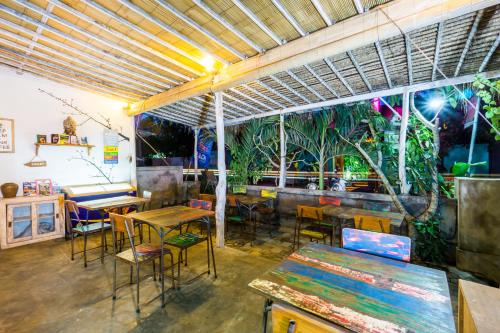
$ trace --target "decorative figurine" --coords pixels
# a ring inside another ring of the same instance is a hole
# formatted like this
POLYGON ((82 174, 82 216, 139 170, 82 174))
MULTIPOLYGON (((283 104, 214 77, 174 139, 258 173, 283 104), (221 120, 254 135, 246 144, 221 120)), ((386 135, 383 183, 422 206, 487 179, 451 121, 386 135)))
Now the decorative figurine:
POLYGON ((76 135, 77 123, 71 116, 68 116, 64 121, 63 123, 64 131, 65 134, 70 136, 74 136, 76 135))

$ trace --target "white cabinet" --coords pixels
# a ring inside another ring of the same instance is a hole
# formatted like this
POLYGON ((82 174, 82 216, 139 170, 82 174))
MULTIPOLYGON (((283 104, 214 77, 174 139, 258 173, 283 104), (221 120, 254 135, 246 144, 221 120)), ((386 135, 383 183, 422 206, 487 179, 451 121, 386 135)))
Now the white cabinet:
POLYGON ((0 200, 0 248, 7 248, 51 239, 63 237, 65 232, 64 223, 64 199, 62 195, 54 195, 53 196, 19 197, 0 200))

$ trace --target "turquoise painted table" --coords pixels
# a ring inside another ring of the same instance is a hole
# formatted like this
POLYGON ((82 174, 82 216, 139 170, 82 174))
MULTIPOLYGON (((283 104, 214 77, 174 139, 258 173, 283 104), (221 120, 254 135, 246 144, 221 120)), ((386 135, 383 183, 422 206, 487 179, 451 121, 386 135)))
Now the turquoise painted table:
POLYGON ((273 301, 284 303, 356 332, 455 332, 454 319, 450 299, 446 275, 442 271, 385 258, 319 244, 310 244, 293 253, 278 266, 251 282, 249 286, 273 301))

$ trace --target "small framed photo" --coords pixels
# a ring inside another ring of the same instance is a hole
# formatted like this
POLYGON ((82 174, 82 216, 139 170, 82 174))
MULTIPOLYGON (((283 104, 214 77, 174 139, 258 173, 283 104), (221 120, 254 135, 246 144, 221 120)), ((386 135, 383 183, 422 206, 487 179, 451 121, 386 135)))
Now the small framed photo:
POLYGON ((46 144, 47 142, 47 136, 45 135, 39 135, 41 134, 37 135, 37 143, 42 144, 46 144))
POLYGON ((59 137, 59 144, 68 144, 70 143, 70 139, 68 135, 64 134, 60 134, 59 137))
POLYGON ((81 137, 80 140, 80 144, 85 145, 89 144, 88 143, 88 138, 86 137, 81 137))
POLYGON ((36 182, 32 181, 30 182, 23 182, 23 196, 35 196, 37 195, 37 191, 36 182))
POLYGON ((71 135, 70 138, 70 142, 68 143, 73 144, 75 145, 78 144, 77 136, 71 135))
POLYGON ((36 181, 36 193, 39 195, 47 195, 45 196, 51 195, 53 194, 53 190, 52 181, 49 179, 39 179, 37 180, 36 181))
POLYGON ((60 138, 59 134, 51 134, 51 143, 54 144, 58 144, 60 140, 60 138))

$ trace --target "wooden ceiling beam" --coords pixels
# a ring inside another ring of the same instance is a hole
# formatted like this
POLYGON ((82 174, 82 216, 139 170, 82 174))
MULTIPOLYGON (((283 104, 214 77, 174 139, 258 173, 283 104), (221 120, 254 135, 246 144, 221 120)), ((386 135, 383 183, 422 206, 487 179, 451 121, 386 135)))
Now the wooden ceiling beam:
MULTIPOLYGON (((93 52, 97 53, 104 57, 112 60, 144 71, 164 79, 166 79, 157 73, 151 70, 140 68, 142 67, 126 59, 117 56, 98 48, 93 45, 79 39, 52 27, 46 24, 44 24, 24 14, 22 14, 4 5, 0 4, 0 11, 4 12, 17 18, 27 23, 33 24, 38 27, 43 27, 45 30, 55 34, 58 36, 78 45, 93 52)), ((123 71, 142 79, 166 88, 170 88, 171 85, 153 78, 141 74, 136 71, 128 70, 124 67, 118 66, 123 71)), ((39 39, 50 40, 52 39, 40 34, 39 39)), ((82 50, 78 50, 74 52, 81 55, 84 53, 82 50)), ((71 48, 62 43, 65 49, 71 48)), ((111 63, 106 61, 107 66, 112 66, 111 63)), ((32 30, 30 34, 37 33, 32 30)))
POLYGON ((238 37, 255 50, 260 53, 264 51, 263 49, 251 40, 240 31, 237 29, 230 23, 212 9, 205 3, 201 0, 193 0, 194 3, 203 10, 214 19, 238 37))
POLYGON ((186 43, 208 55, 209 55, 216 59, 222 63, 226 65, 230 63, 225 59, 217 55, 206 48, 200 44, 196 42, 174 29, 169 25, 153 16, 149 14, 144 10, 140 7, 134 4, 128 0, 116 0, 121 4, 143 17, 147 20, 153 23, 169 33, 173 35, 186 43))
POLYGON ((132 115, 172 103, 177 100, 204 94, 210 91, 221 91, 277 73, 318 61, 330 56, 375 43, 377 41, 397 36, 407 32, 432 25, 442 21, 480 10, 497 4, 498 0, 469 0, 465 1, 447 0, 420 0, 412 6, 408 6, 408 0, 394 0, 361 15, 357 15, 326 28, 280 46, 261 54, 222 69, 212 77, 205 77, 197 79, 132 105, 128 114, 132 115))
POLYGON ((431 81, 434 81, 436 78, 436 73, 438 66, 439 62, 440 52, 441 45, 444 28, 444 22, 440 22, 438 25, 438 29, 436 39, 436 43, 433 62, 433 67, 432 72, 431 81))
POLYGON ((479 72, 483 72, 488 64, 491 57, 492 56, 499 45, 500 43, 500 34, 499 32, 495 41, 492 45, 488 51, 479 68, 479 72))
MULTIPOLYGON (((53 21, 81 34, 94 41, 107 46, 112 49, 156 68, 171 75, 175 76, 189 82, 191 78, 168 67, 151 60, 136 53, 125 47, 124 47, 98 35, 80 27, 41 8, 25 0, 11 0, 19 5, 31 10, 39 14, 49 18, 53 21)), ((176 85, 182 82, 178 80, 161 74, 137 63, 130 62, 130 65, 136 67, 142 71, 176 85)), ((71 15, 77 15, 80 19, 92 22, 86 15, 81 14, 79 15, 72 11, 71 15)), ((41 22, 40 28, 46 28, 47 23, 41 22)), ((51 29, 47 28, 48 31, 55 33, 55 29, 51 29)), ((107 29, 110 34, 114 30, 107 29)), ((101 29, 104 28, 98 25, 96 25, 101 29)), ((70 11, 67 7, 65 10, 70 11)), ((95 25, 95 21, 91 24, 95 25)))
POLYGON ((386 78, 387 83, 390 89, 391 87, 392 89, 392 83, 387 65, 385 59, 383 52, 382 46, 381 46, 379 41, 375 42, 375 47, 376 47, 379 58, 380 61, 386 78))
POLYGON ((347 51, 348 56, 356 69, 356 70, 360 76, 367 87, 369 91, 372 91, 373 89, 370 83, 363 70, 355 58, 352 52, 351 51, 347 51))
MULTIPOLYGON (((40 34, 39 39, 43 40, 57 47, 74 54, 74 55, 64 53, 39 43, 35 45, 35 48, 50 54, 45 54, 34 50, 32 53, 37 55, 45 59, 56 59, 61 58, 71 62, 80 64, 110 77, 131 83, 136 87, 133 89, 141 89, 148 94, 162 92, 159 88, 135 79, 132 77, 119 74, 100 66, 107 64, 99 58, 94 57, 81 52, 80 55, 96 62, 101 65, 97 65, 83 60, 75 56, 79 54, 77 50, 68 47, 64 44, 50 39, 40 34)), ((29 44, 31 40, 11 32, 0 28, 0 34, 11 38, 22 43, 29 44)), ((0 19, 0 23, 19 31, 29 34, 34 34, 35 32, 26 28, 19 26, 1 18, 0 19)), ((20 49, 24 47, 22 46, 7 40, 1 39, 4 44, 14 48, 20 49)), ((120 71, 120 66, 113 67, 120 71)))
POLYGON ((467 39, 463 50, 456 68, 454 74, 455 78, 459 74, 462 66, 465 60, 467 54, 473 42, 474 37, 477 31, 479 24, 480 21, 483 15, 484 10, 480 10, 477 14, 475 18, 467 39))

